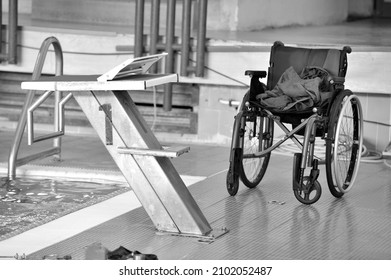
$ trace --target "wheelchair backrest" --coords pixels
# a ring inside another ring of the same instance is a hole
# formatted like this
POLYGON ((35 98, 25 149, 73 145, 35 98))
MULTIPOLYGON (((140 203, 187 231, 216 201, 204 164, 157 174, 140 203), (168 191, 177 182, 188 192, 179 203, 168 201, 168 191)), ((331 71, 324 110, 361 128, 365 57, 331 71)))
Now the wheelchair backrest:
POLYGON ((280 42, 275 42, 271 49, 270 62, 267 85, 268 89, 273 89, 276 84, 285 70, 292 66, 299 75, 306 66, 315 66, 325 68, 332 76, 339 77, 345 77, 347 68, 347 54, 351 51, 349 47, 345 47, 343 50, 333 49, 317 49, 284 46, 284 44, 280 42))

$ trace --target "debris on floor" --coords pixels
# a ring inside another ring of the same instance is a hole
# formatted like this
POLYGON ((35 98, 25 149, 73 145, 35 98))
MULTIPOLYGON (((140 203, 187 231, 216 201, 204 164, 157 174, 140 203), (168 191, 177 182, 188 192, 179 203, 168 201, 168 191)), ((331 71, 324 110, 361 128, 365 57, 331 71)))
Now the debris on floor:
POLYGON ((112 260, 158 260, 157 256, 153 254, 144 254, 138 251, 131 251, 126 248, 121 246, 111 252, 100 243, 97 242, 85 247, 85 259, 88 260, 107 260, 105 259, 112 260))

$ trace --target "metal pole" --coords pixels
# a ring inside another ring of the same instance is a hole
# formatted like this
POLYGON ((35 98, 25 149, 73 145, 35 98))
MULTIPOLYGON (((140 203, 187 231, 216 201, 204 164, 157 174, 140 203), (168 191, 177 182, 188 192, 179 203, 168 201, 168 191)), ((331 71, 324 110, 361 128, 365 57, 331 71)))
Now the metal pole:
MULTIPOLYGON (((175 34, 175 16, 176 0, 167 0, 167 15, 166 38, 166 52, 168 53, 167 58, 165 62, 166 64, 166 73, 174 73, 174 49, 173 49, 175 34)), ((172 84, 170 83, 165 85, 165 90, 164 94, 163 107, 164 111, 170 111, 172 108, 172 84)))
POLYGON ((191 21, 191 4, 192 0, 183 0, 183 4, 182 33, 182 38, 181 59, 181 75, 183 76, 187 76, 188 74, 188 68, 190 52, 190 43, 191 21))
POLYGON ((9 16, 8 37, 9 44, 8 57, 8 63, 11 64, 16 64, 17 62, 17 36, 18 14, 18 0, 9 0, 9 16))
MULTIPOLYGON (((3 9, 2 5, 2 1, 0 1, 0 54, 2 54, 2 32, 3 28, 2 23, 2 17, 3 19, 2 14, 3 12, 2 7, 3 9)), ((0 61, 2 60, 0 57, 0 61)))
POLYGON ((10 151, 8 162, 8 179, 10 180, 14 180, 16 176, 16 163, 18 151, 20 146, 24 131, 26 126, 27 118, 27 112, 28 108, 32 102, 34 97, 35 93, 34 91, 29 91, 27 94, 23 107, 22 111, 16 130, 14 139, 13 144, 10 151))
MULTIPOLYGON (((159 31, 160 11, 160 0, 152 0, 151 5, 151 18, 150 39, 150 46, 149 53, 152 54, 156 54, 158 49, 157 50, 157 46, 159 39, 159 31)), ((155 64, 150 68, 150 73, 157 73, 157 65, 155 64)))
POLYGON ((143 42, 144 14, 144 7, 145 1, 143 0, 136 0, 136 5, 135 24, 134 45, 134 57, 141 57, 143 53, 144 45, 143 47, 143 42))
MULTIPOLYGON (((52 42, 55 52, 55 76, 59 76, 63 75, 63 54, 61 46, 57 40, 54 40, 53 43, 52 42)), ((58 106, 62 98, 62 93, 59 91, 55 91, 54 96, 55 100, 54 101, 54 125, 55 131, 59 131, 60 130, 59 121, 60 118, 59 113, 59 108, 58 106)), ((60 161, 61 159, 61 143, 62 139, 59 137, 53 139, 53 146, 59 149, 60 152, 57 154, 53 156, 54 160, 60 161)))
POLYGON ((207 11, 207 0, 199 0, 199 14, 197 42, 197 51, 196 58, 197 56, 196 62, 197 60, 196 69, 196 76, 199 77, 203 77, 204 75, 205 56, 206 40, 206 33, 207 11))

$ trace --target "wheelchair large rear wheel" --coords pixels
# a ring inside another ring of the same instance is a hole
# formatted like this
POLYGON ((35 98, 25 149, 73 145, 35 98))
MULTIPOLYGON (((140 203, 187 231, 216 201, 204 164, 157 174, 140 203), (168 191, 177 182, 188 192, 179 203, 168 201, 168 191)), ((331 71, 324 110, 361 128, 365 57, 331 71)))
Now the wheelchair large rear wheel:
POLYGON ((262 156, 251 156, 255 153, 263 151, 273 145, 273 121, 267 117, 261 116, 261 112, 252 112, 244 115, 244 119, 242 131, 242 148, 243 154, 241 164, 241 168, 240 177, 243 183, 249 188, 254 188, 260 183, 266 171, 270 159, 271 151, 262 156))
POLYGON ((332 105, 330 112, 330 118, 328 126, 328 136, 326 142, 326 172, 328 184, 331 194, 336 197, 341 197, 352 188, 357 174, 361 155, 363 136, 363 128, 362 109, 359 99, 348 90, 344 90, 338 94, 332 105))

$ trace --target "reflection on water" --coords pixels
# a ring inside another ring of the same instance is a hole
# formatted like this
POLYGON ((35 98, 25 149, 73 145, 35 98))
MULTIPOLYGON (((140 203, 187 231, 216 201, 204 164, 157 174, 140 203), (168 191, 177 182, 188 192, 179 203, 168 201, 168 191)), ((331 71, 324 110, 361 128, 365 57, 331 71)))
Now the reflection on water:
POLYGON ((112 182, 107 183, 97 182, 87 182, 46 179, 32 179, 22 178, 10 181, 2 177, 0 185, 0 240, 7 234, 23 231, 30 228, 54 219, 84 207, 91 205, 127 190, 127 185, 122 183, 112 182))

